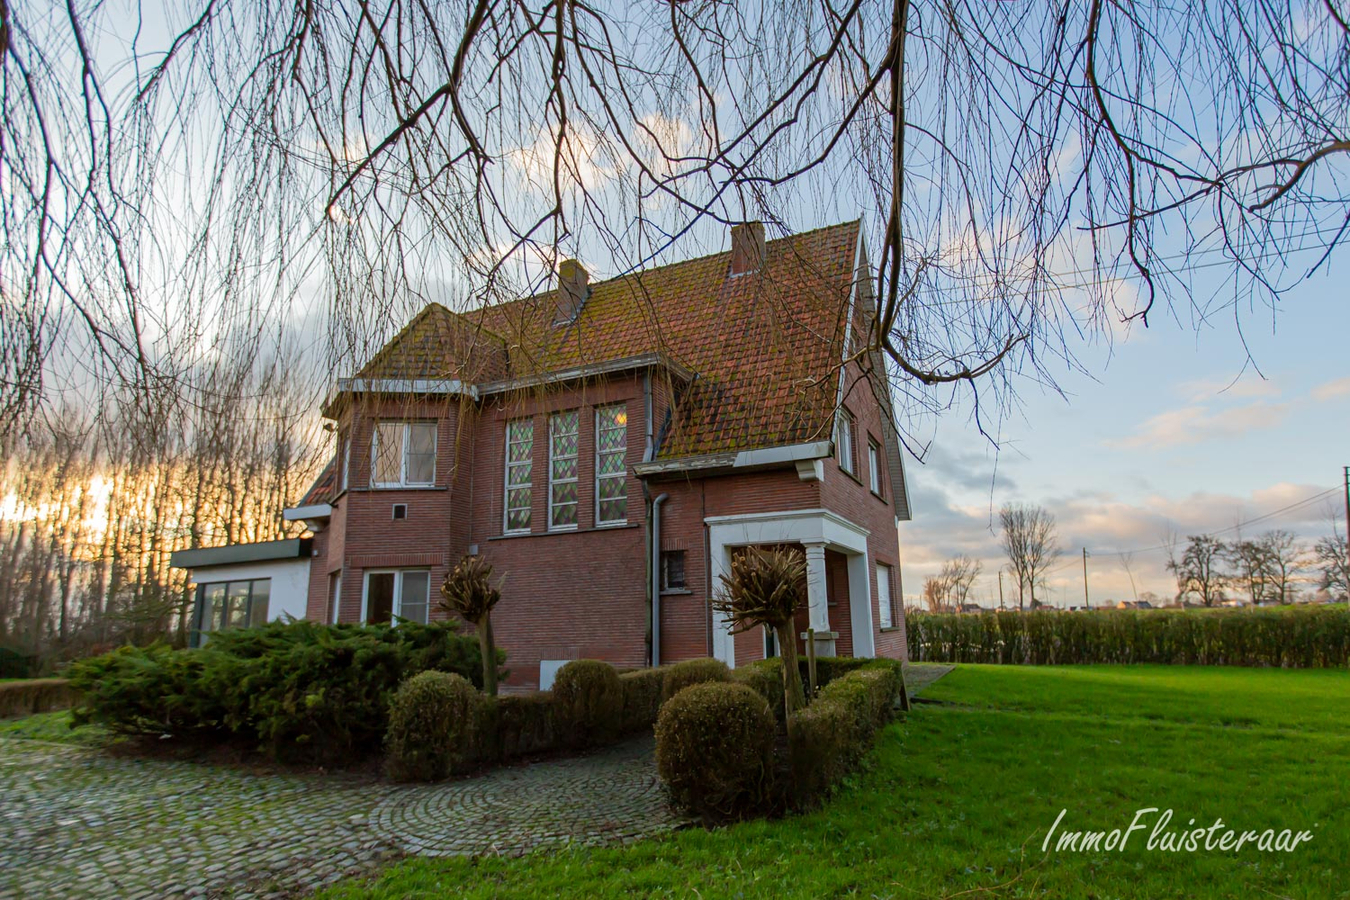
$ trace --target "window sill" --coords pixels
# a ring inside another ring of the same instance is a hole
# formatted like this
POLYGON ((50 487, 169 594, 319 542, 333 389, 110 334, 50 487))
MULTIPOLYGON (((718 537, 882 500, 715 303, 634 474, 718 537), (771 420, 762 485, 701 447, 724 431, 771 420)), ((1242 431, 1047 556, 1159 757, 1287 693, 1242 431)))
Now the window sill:
POLYGON ((567 529, 535 532, 513 532, 490 536, 485 539, 491 541, 496 541, 512 539, 539 538, 600 532, 608 532, 639 528, 638 524, 628 524, 626 525, 611 525, 588 528, 571 528, 567 529))
POLYGON ((862 486, 862 481, 855 473, 850 471, 841 465, 837 467, 840 472, 859 485, 862 486))
POLYGON ((450 488, 434 485, 378 485, 369 487, 349 488, 348 492, 352 493, 365 492, 418 491, 446 491, 450 488))
POLYGON ((687 588, 662 588, 659 593, 662 596, 673 596, 692 595, 693 591, 687 588))
POLYGON ((870 490, 871 495, 879 501, 884 505, 888 505, 888 502, 884 496, 880 494, 873 490, 870 490))
POLYGON ((879 628, 879 632, 884 634, 889 633, 897 632, 901 630, 899 626, 891 626, 889 627, 883 627, 879 628))

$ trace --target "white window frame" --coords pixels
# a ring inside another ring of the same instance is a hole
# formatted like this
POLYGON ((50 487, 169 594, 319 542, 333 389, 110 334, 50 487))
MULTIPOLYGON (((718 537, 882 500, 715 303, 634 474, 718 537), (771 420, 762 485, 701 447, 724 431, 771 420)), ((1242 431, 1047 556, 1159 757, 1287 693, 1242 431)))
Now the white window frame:
POLYGON ((435 486, 436 474, 439 438, 437 424, 434 420, 376 420, 371 432, 371 447, 370 454, 372 487, 380 489, 435 486), (396 482, 377 482, 380 425, 401 425, 400 470, 400 480, 396 482), (414 482, 408 480, 408 465, 412 430, 413 426, 430 426, 432 431, 432 470, 430 480, 414 482))
POLYGON ((549 450, 548 491, 548 531, 576 531, 579 526, 579 496, 573 504, 554 504, 554 486, 562 484, 579 484, 580 442, 580 409, 553 412, 549 417, 548 434, 549 450), (569 413, 575 413, 577 425, 576 433, 577 443, 577 451, 573 456, 577 464, 577 474, 570 478, 555 478, 554 463, 556 459, 567 459, 567 456, 555 456, 554 428, 559 419, 569 413), (577 510, 577 520, 570 524, 554 525, 554 509, 565 505, 573 505, 577 510))
POLYGON ((595 407, 595 452, 594 466, 595 522, 597 527, 627 525, 627 494, 626 490, 627 476, 627 405, 623 403, 595 407), (600 461, 602 453, 601 446, 601 415, 608 410, 624 410, 625 420, 621 429, 623 436, 622 454, 624 463, 620 473, 602 475, 600 461), (616 519, 603 519, 601 513, 601 494, 600 485, 603 480, 618 481, 624 485, 624 517, 616 519))
POLYGON ((838 462, 841 469, 856 477, 855 418, 846 408, 841 407, 837 416, 836 435, 836 445, 838 462))
POLYGON ((405 574, 427 574, 427 599, 428 621, 430 621, 431 603, 431 584, 430 569, 423 567, 413 567, 405 569, 397 569, 385 568, 364 570, 363 575, 361 610, 359 624, 363 625, 367 624, 369 584, 371 576, 391 574, 395 575, 394 588, 394 600, 391 610, 391 622, 397 625, 397 617, 401 617, 403 578, 405 574))
POLYGON ((341 446, 341 454, 340 463, 341 467, 340 478, 340 492, 346 492, 349 487, 349 482, 351 451, 351 433, 349 429, 340 436, 341 446))
POLYGON ((879 562, 876 566, 876 575, 878 606, 878 628, 883 629, 890 629, 895 627, 896 614, 894 592, 894 569, 889 565, 879 562), (881 584, 883 572, 887 583, 885 595, 882 591, 881 584))
POLYGON ((883 496, 881 472, 881 450, 877 442, 869 436, 868 442, 869 484, 871 491, 879 497, 883 496))
POLYGON ((340 571, 330 579, 330 589, 332 593, 330 600, 332 607, 330 618, 330 624, 334 625, 339 624, 342 592, 342 575, 340 571))
POLYGON ((504 432, 503 473, 503 511, 502 528, 504 534, 522 534, 530 532, 532 521, 533 489, 534 419, 526 417, 507 421, 504 432), (530 505, 527 509, 527 522, 524 527, 512 529, 509 522, 510 510, 510 494, 513 489, 525 489, 529 491, 530 505), (528 425, 529 431, 530 453, 527 459, 512 463, 510 456, 511 446, 511 427, 518 424, 528 425), (511 485, 510 472, 513 466, 530 466, 530 481, 519 485, 511 485))

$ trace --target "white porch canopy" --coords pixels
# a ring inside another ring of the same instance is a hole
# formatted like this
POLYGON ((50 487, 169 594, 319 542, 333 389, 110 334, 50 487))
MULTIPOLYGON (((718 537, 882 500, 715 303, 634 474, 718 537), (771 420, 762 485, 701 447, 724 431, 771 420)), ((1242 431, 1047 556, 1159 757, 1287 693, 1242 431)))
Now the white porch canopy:
MULTIPOLYGON (((871 595, 871 582, 867 548, 868 531, 825 508, 790 511, 707 517, 704 523, 709 527, 712 585, 715 592, 720 586, 720 575, 730 572, 732 549, 745 546, 799 543, 805 547, 810 625, 817 632, 830 632, 826 585, 825 550, 831 549, 847 555, 847 563, 853 655, 859 657, 875 656, 871 595)), ((713 655, 731 667, 736 665, 734 642, 729 623, 713 613, 713 655)), ((818 645, 820 653, 832 655, 834 651, 832 642, 818 645)))

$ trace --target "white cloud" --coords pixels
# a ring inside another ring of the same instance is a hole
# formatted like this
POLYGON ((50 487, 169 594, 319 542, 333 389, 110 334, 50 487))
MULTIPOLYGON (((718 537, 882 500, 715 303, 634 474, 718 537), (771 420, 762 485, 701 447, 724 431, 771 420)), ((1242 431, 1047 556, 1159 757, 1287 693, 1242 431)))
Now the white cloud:
POLYGON ((1107 444, 1123 448, 1141 448, 1152 449, 1236 438, 1255 431, 1278 427, 1288 415, 1288 403, 1256 402, 1242 406, 1211 410, 1203 405, 1193 405, 1160 413, 1145 421, 1132 436, 1107 444))
POLYGON ((1323 401, 1350 396, 1350 375, 1322 383, 1311 390, 1311 396, 1314 400, 1323 401))

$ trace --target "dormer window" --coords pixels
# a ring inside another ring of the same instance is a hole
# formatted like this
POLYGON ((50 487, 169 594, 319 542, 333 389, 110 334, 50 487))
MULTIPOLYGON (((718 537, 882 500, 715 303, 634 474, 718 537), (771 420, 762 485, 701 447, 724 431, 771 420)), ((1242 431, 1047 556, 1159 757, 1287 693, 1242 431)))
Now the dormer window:
POLYGON ((372 486, 377 488, 420 487, 433 485, 435 480, 436 437, 436 423, 430 422, 379 421, 372 436, 372 486))

